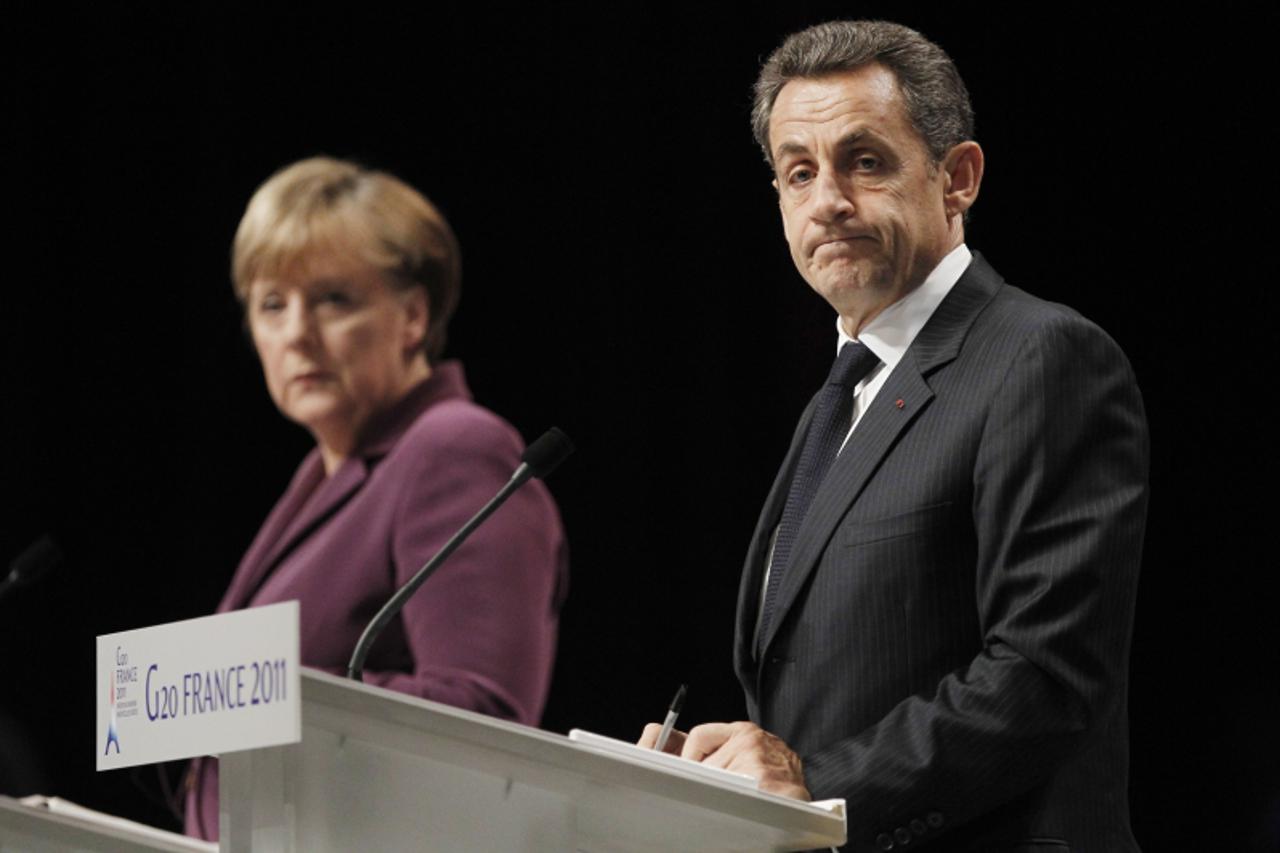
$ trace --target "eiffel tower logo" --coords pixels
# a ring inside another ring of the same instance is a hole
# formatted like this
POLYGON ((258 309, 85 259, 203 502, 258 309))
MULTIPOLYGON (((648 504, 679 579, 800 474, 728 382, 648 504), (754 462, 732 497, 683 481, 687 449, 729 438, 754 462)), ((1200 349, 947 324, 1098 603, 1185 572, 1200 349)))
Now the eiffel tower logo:
POLYGON ((109 755, 112 744, 115 744, 117 754, 121 753, 117 729, 117 718, 115 676, 114 669, 110 674, 109 689, 109 726, 106 747, 104 755, 109 755))

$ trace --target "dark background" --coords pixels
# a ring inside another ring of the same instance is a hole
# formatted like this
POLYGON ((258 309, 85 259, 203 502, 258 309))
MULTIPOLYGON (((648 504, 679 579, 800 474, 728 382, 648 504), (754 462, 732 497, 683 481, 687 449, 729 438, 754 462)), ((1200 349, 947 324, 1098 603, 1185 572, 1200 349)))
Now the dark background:
POLYGON ((1111 14, 1073 3, 1039 7, 1035 16, 893 4, 743 4, 664 10, 639 5, 511 10, 466 2, 411 14, 298 11, 235 17, 212 9, 81 13, 14 7, 0 39, 5 202, 0 557, 7 562, 39 534, 52 532, 69 556, 55 577, 0 601, 0 726, 26 733, 0 755, 0 780, 12 794, 40 790, 163 825, 153 769, 94 773, 94 636, 211 612, 243 551, 311 441, 274 412, 243 334, 227 271, 230 240, 248 195, 277 167, 316 152, 351 157, 398 174, 439 203, 464 246, 464 294, 448 353, 465 360, 475 395, 531 439, 554 423, 572 435, 580 450, 551 481, 573 544, 573 578, 546 725, 632 737, 688 681, 688 723, 743 716, 730 659, 733 608, 744 546, 799 412, 828 365, 833 315, 795 273, 784 245, 768 174, 748 130, 749 89, 760 61, 788 32, 834 16, 885 16, 919 28, 951 52, 972 92, 989 168, 967 237, 1014 284, 1075 307, 1107 328, 1131 357, 1146 398, 1153 442, 1153 495, 1132 657, 1132 798, 1135 832, 1147 849, 1277 849, 1280 832, 1280 644, 1270 558, 1259 546, 1274 514, 1273 341, 1276 172, 1274 137, 1261 130, 1277 86, 1273 16, 1111 14))

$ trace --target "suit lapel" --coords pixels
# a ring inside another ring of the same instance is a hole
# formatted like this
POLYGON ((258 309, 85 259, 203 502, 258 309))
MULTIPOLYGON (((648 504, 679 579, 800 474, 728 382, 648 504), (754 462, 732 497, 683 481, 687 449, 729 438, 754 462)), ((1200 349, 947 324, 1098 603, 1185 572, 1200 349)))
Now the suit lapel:
MULTIPOLYGON (((903 433, 933 399, 934 393, 926 380, 929 374, 955 358, 971 324, 1003 282, 977 253, 972 263, 936 310, 879 391, 820 486, 796 536, 789 563, 779 589, 772 618, 759 647, 767 650, 810 574, 814 571, 839 523, 903 433)), ((770 497, 770 505, 785 499, 798 444, 796 440, 770 497)), ((758 590, 762 570, 754 571, 755 564, 762 567, 767 555, 759 549, 762 532, 759 528, 751 546, 756 562, 749 564, 758 590)), ((740 595, 739 621, 746 620, 745 632, 740 623, 739 636, 745 635, 750 655, 750 632, 756 613, 741 613, 745 590, 740 595)), ((779 503, 773 516, 761 518, 765 547, 782 508, 779 503)))
POLYGON ((344 505, 361 488, 380 459, 390 452, 400 438, 428 408, 444 400, 471 400, 461 363, 446 361, 434 366, 431 376, 413 389, 391 410, 371 423, 356 452, 342 464, 332 477, 326 479, 319 451, 314 449, 303 461, 285 493, 277 503, 238 567, 232 582, 218 607, 218 612, 245 607, 273 570, 309 536, 344 505))
POLYGON ((351 498, 367 478, 369 470, 365 459, 359 456, 348 458, 331 477, 325 480, 318 452, 314 452, 305 462, 284 496, 274 509, 243 561, 232 584, 219 607, 220 612, 246 606, 268 575, 301 542, 351 498))
POLYGON ((735 667, 744 674, 752 670, 754 655, 754 633, 761 589, 764 579, 764 571, 773 534, 784 507, 788 491, 816 405, 817 397, 816 393, 802 415, 786 455, 767 497, 749 546, 739 591, 735 637, 735 667))
POLYGON ((900 435, 933 398, 933 392, 924 381, 909 351, 895 368, 823 480, 797 533, 789 563, 779 586, 773 614, 761 644, 761 649, 767 649, 806 580, 814 569, 836 527, 900 435), (904 406, 898 409, 897 400, 902 400, 904 406))

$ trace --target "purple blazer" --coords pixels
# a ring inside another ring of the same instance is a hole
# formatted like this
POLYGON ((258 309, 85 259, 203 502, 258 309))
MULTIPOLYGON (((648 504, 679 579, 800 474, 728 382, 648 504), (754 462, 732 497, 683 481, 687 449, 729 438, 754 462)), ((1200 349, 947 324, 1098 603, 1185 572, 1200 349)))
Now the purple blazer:
MULTIPOLYGON (((393 410, 371 427, 360 448, 326 479, 318 449, 307 455, 241 562, 217 612, 292 600, 300 601, 302 664, 342 675, 361 632, 377 611, 449 538, 505 484, 520 461, 523 444, 513 427, 472 401, 460 363, 443 362, 393 410)), ((520 489, 463 544, 417 593, 373 645, 365 666, 364 681, 404 693, 536 726, 545 703, 553 665, 558 614, 567 586, 567 547, 557 509, 543 483, 533 480, 520 489)), ((187 797, 186 833, 211 840, 218 836, 217 765, 214 759, 197 759, 187 797)))

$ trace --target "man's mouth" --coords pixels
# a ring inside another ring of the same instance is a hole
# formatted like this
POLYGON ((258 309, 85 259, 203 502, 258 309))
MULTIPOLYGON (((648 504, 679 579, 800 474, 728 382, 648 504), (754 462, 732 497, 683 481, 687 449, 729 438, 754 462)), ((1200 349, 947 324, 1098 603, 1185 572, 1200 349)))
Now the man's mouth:
POLYGON ((828 238, 821 241, 814 246, 813 255, 823 251, 830 252, 839 252, 850 249, 860 243, 874 239, 868 235, 859 234, 828 238))

